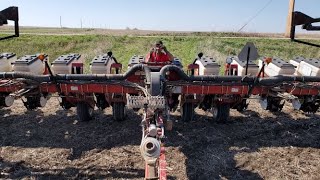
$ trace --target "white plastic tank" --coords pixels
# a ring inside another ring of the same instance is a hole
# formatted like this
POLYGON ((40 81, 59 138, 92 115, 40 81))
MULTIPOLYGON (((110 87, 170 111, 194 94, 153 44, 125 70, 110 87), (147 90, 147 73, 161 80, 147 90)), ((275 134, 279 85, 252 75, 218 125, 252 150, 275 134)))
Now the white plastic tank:
MULTIPOLYGON (((37 55, 26 55, 22 57, 14 62, 13 63, 13 71, 18 72, 27 72, 39 75, 42 75, 44 72, 45 66, 43 62, 38 58, 39 54, 35 54, 37 55)), ((48 55, 44 54, 45 59, 44 60, 44 61, 48 61, 48 55)))
POLYGON ((304 59, 300 62, 298 70, 298 73, 304 76, 320 76, 320 59, 316 59, 314 58, 312 59, 304 59))
POLYGON ((72 63, 79 62, 77 63, 82 63, 83 61, 82 56, 79 54, 70 54, 66 55, 63 55, 59 57, 51 63, 51 67, 53 71, 53 73, 58 74, 72 74, 72 63))
MULTIPOLYGON (((245 76, 246 74, 246 67, 247 61, 241 60, 236 56, 230 56, 232 57, 228 57, 228 58, 231 63, 231 65, 237 65, 238 69, 238 76, 245 76)), ((254 76, 258 73, 259 69, 259 66, 254 63, 254 61, 250 60, 249 59, 247 75, 251 75, 254 76)))
POLYGON ((0 72, 8 72, 12 71, 12 63, 17 60, 17 58, 16 54, 12 53, 4 53, 0 54, 0 72))
MULTIPOLYGON (((295 66, 287 62, 282 59, 278 58, 273 58, 271 62, 267 65, 265 65, 265 67, 264 71, 267 76, 287 75, 293 75, 295 72, 295 66)), ((259 62, 259 66, 261 69, 263 61, 263 60, 260 59, 259 62)))
POLYGON ((94 74, 111 74, 111 65, 115 63, 116 62, 114 58, 114 57, 108 55, 108 54, 105 54, 97 56, 91 61, 90 65, 91 73, 94 74))
POLYGON ((199 66, 199 75, 219 75, 220 70, 220 66, 215 59, 211 57, 205 56, 206 57, 198 58, 195 63, 196 64, 200 65, 199 66))

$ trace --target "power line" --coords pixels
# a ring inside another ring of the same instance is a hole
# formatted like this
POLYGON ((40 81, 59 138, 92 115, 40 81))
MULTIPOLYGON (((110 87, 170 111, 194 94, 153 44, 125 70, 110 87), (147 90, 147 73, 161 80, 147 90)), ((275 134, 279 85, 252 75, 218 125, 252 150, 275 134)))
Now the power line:
POLYGON ((244 24, 238 31, 239 32, 243 30, 241 29, 243 29, 253 20, 259 15, 270 5, 273 0, 269 0, 263 7, 263 8, 260 9, 253 17, 249 19, 249 21, 244 24))

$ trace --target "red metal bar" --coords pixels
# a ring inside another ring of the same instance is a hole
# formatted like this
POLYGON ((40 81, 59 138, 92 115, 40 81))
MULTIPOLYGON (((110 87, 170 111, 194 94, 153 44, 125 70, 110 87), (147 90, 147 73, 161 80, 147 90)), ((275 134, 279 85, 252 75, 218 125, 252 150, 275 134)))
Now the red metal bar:
POLYGON ((191 64, 189 65, 188 66, 188 70, 190 70, 199 69, 199 65, 197 64, 191 64))
POLYGON ((9 93, 17 91, 21 89, 19 86, 8 86, 6 87, 0 87, 0 93, 9 93))
MULTIPOLYGON (((128 93, 137 93, 137 90, 133 89, 135 88, 125 87, 121 85, 115 85, 95 84, 60 84, 61 92, 66 94, 73 93, 100 93, 104 94, 111 93, 119 93, 123 94, 128 93)), ((40 87, 40 91, 42 92, 53 93, 57 92, 57 88, 56 85, 52 84, 42 84, 40 87)))
POLYGON ((187 73, 190 74, 191 74, 192 70, 194 73, 194 75, 199 75, 199 65, 197 64, 190 64, 189 66, 188 64, 188 69, 187 73))
MULTIPOLYGON (((139 92, 135 88, 125 87, 121 85, 96 84, 60 84, 61 91, 65 94, 74 93, 99 93, 104 94, 113 93, 124 94, 129 93, 133 94, 139 92)), ((245 95, 248 93, 249 87, 248 85, 178 85, 182 87, 182 94, 188 95, 189 94, 196 94, 203 95, 210 94, 233 95, 245 95)), ((298 87, 286 86, 282 88, 284 88, 285 92, 300 96, 303 95, 318 95, 320 92, 318 86, 306 87, 298 87)), ((0 93, 3 92, 8 93, 17 91, 24 87, 20 84, 12 84, 4 85, 10 80, 0 80, 0 93)), ((40 92, 51 93, 57 92, 57 88, 55 84, 48 83, 40 84, 40 92)), ((253 88, 252 95, 264 94, 268 94, 271 87, 258 86, 253 88)))
MULTIPOLYGON (((206 86, 192 85, 183 85, 182 88, 182 94, 199 94, 204 95, 208 94, 239 95, 244 95, 248 93, 249 87, 250 86, 244 85, 240 86, 226 85, 210 85, 206 86)), ((294 88, 290 87, 285 87, 285 91, 294 95, 318 95, 320 91, 319 90, 318 88, 314 87, 310 88, 310 87, 303 88, 297 87, 293 90, 292 89, 294 88)), ((253 95, 264 94, 268 94, 270 88, 272 87, 264 87, 258 86, 260 87, 254 87, 253 91, 252 92, 253 95)))
POLYGON ((111 63, 111 68, 122 69, 122 64, 120 63, 113 63, 112 65, 111 63))
POLYGON ((72 67, 79 67, 83 68, 84 64, 83 66, 83 63, 76 62, 78 63, 72 63, 72 67))
POLYGON ((239 74, 234 74, 233 71, 236 70, 234 71, 238 72, 238 65, 236 64, 226 64, 225 67, 225 71, 224 75, 228 76, 227 75, 232 76, 236 76, 239 74))
POLYGON ((167 180, 167 167, 166 167, 167 165, 165 157, 165 147, 161 147, 161 153, 159 159, 159 171, 158 169, 159 176, 159 180, 167 180))
POLYGON ((146 180, 149 175, 149 171, 147 162, 145 162, 145 178, 146 180))
POLYGON ((286 92, 290 93, 294 95, 319 95, 319 89, 315 87, 309 88, 297 88, 299 87, 293 89, 295 90, 292 90, 292 88, 288 88, 287 87, 286 92))
POLYGON ((182 94, 224 94, 226 95, 237 94, 239 95, 248 93, 249 87, 247 86, 229 86, 213 85, 205 86, 191 85, 187 85, 182 87, 182 94))
POLYGON ((9 82, 11 81, 9 80, 2 80, 4 79, 0 80, 0 93, 9 93, 17 91, 21 89, 22 89, 22 85, 20 84, 15 83, 17 84, 4 85, 9 82))

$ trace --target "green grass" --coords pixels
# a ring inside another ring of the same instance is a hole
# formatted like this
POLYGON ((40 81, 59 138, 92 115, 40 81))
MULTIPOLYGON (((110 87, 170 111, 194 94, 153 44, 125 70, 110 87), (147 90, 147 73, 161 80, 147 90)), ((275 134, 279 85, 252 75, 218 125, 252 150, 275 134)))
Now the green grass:
MULTIPOLYGON (((49 36, 39 35, 22 35, 21 37, 4 41, 0 41, 0 52, 15 52, 19 57, 26 54, 45 53, 49 55, 51 61, 52 61, 61 55, 71 53, 77 53, 82 54, 86 61, 86 70, 88 70, 88 65, 95 56, 106 52, 112 50, 117 59, 126 67, 129 59, 133 54, 141 55, 145 55, 149 50, 153 42, 160 38, 156 37, 121 36, 92 35, 58 36, 47 35, 49 36)), ((256 39, 238 38, 234 39, 230 38, 217 38, 209 36, 181 36, 177 37, 173 36, 164 36, 162 39, 167 47, 173 54, 181 59, 184 65, 191 63, 196 56, 197 53, 201 51, 208 55, 216 57, 220 62, 224 62, 225 58, 229 55, 233 55, 238 54, 243 46, 249 41, 253 42, 258 48, 261 56, 279 57, 287 60, 296 56, 303 56, 307 57, 320 58, 320 48, 312 47, 292 42, 289 40, 260 38, 262 39, 256 39)), ((312 43, 320 44, 320 40, 313 40, 312 43)))

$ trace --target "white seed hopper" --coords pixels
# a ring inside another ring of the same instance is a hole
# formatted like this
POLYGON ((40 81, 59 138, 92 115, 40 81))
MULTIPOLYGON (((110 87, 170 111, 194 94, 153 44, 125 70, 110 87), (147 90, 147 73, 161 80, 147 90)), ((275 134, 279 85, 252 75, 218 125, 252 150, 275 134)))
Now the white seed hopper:
POLYGON ((303 57, 296 57, 294 58, 289 61, 290 63, 291 64, 295 66, 295 75, 301 75, 298 71, 300 64, 305 58, 303 57))
POLYGON ((199 75, 219 75, 220 67, 220 66, 215 59, 211 57, 205 56, 206 57, 198 58, 195 63, 196 64, 200 65, 199 66, 199 75))
POLYGON ((140 63, 145 62, 145 57, 141 55, 135 55, 131 57, 128 63, 128 68, 129 68, 135 65, 140 63))
POLYGON ((111 65, 116 62, 113 57, 106 54, 101 55, 97 56, 91 61, 90 67, 90 71, 91 69, 92 74, 111 74, 111 65))
MULTIPOLYGON (((228 58, 231 63, 231 65, 237 65, 238 67, 238 76, 245 76, 246 74, 246 67, 247 61, 243 60, 241 60, 236 56, 230 56, 232 57, 228 57, 228 58)), ((255 61, 249 60, 248 66, 248 70, 247 75, 250 75, 254 76, 258 73, 259 69, 258 65, 257 65, 253 62, 255 61)))
MULTIPOLYGON (((13 71, 18 72, 27 72, 39 75, 42 75, 44 72, 45 67, 43 61, 38 58, 39 53, 35 55, 26 55, 24 56, 12 63, 13 65, 13 71)), ((48 55, 46 55, 44 54, 45 59, 43 60, 45 61, 47 60, 48 62, 48 55)))
POLYGON ((0 72, 8 72, 12 71, 12 63, 17 60, 17 58, 16 54, 12 53, 4 53, 0 54, 0 72))
MULTIPOLYGON (((265 65, 265 67, 264 71, 267 76, 287 75, 293 75, 295 72, 295 66, 287 62, 282 59, 278 58, 273 58, 271 62, 267 65, 265 65)), ((260 59, 258 62, 259 62, 259 66, 261 69, 263 60, 260 59)))
POLYGON ((315 58, 313 59, 304 59, 300 62, 298 70, 298 73, 304 76, 320 76, 320 59, 315 59, 315 58))
POLYGON ((70 54, 66 55, 63 55, 58 58, 51 63, 51 67, 53 71, 53 73, 58 74, 72 74, 72 63, 82 63, 83 61, 82 56, 79 54, 70 54))

